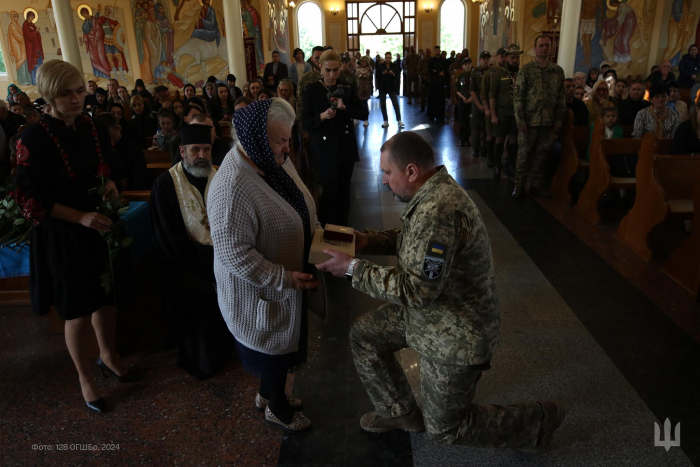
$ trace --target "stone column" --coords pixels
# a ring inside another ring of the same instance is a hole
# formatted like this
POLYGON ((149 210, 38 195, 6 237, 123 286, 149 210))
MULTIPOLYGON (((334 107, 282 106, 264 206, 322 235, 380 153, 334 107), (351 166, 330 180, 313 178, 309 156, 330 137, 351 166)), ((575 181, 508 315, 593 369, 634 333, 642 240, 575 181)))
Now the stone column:
POLYGON ((226 41, 229 67, 229 71, 235 75, 237 79, 237 85, 241 88, 240 84, 246 82, 246 68, 244 56, 244 50, 241 7, 240 0, 223 0, 224 14, 224 19, 226 30, 226 41))
POLYGON ((575 64, 576 48, 578 38, 580 15, 582 4, 582 0, 567 0, 563 2, 562 9, 560 29, 560 37, 557 63, 562 67, 566 77, 573 77, 575 64))
POLYGON ((83 72, 82 60, 73 16, 73 10, 71 6, 70 0, 53 0, 53 7, 56 26, 63 59, 73 65, 79 70, 83 72))

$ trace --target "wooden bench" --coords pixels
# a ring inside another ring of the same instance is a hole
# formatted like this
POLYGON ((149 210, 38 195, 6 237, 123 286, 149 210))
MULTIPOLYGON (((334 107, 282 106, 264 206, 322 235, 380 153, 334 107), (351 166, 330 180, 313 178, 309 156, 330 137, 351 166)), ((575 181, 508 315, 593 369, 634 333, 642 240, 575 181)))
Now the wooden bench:
MULTIPOLYGON (((672 252, 667 262, 662 270, 673 279, 692 293, 696 300, 700 299, 700 178, 695 179, 693 199, 694 213, 692 232, 689 237, 685 239, 681 245, 672 252)), ((694 156, 698 159, 700 156, 694 156)))
MULTIPOLYGON (((638 154, 641 148, 641 139, 633 138, 611 139, 603 139, 604 132, 602 118, 595 121, 590 147, 590 159, 589 178, 579 198, 576 209, 596 225, 601 221, 598 204, 603 194, 608 190, 621 189, 636 189, 636 177, 613 177, 610 173, 608 158, 615 155, 621 155, 638 154)), ((655 148, 656 152, 666 153, 670 152, 672 140, 659 140, 659 147, 655 148)))
POLYGON ((671 155, 655 154, 655 148, 659 146, 653 134, 647 133, 643 138, 637 166, 636 178, 637 182, 635 204, 629 212, 622 220, 617 231, 617 237, 638 254, 647 260, 651 259, 653 253, 647 243, 647 238, 652 229, 670 217, 691 219, 693 215, 693 189, 696 182, 700 177, 700 157, 688 155, 671 155))
POLYGON ((171 163, 170 153, 160 150, 144 150, 143 153, 145 160, 147 164, 160 163, 171 163))

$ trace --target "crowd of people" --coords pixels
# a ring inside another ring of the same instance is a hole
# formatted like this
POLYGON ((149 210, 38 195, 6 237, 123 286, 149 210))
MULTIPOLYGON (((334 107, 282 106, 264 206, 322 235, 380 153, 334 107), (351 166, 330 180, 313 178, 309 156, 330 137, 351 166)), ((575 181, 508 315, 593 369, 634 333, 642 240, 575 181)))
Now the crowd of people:
MULTIPOLYGON (((322 286, 317 269, 350 279, 354 288, 389 303, 357 321, 352 330, 352 348, 357 368, 377 409, 360 420, 366 431, 421 430, 444 442, 525 448, 546 446, 563 418, 563 407, 548 401, 503 407, 471 405, 471 398, 455 401, 450 384, 458 385, 460 394, 471 393, 490 359, 498 336, 499 309, 494 285, 490 246, 477 208, 443 168, 435 168, 432 148, 416 133, 400 132, 381 147, 383 181, 398 199, 411 204, 404 231, 356 232, 357 250, 399 254, 400 268, 386 268, 338 253, 315 269, 307 260, 315 230, 323 224, 348 225, 351 174, 359 156, 354 125, 369 122, 369 101, 377 92, 385 129, 389 126, 387 95, 393 106, 398 129, 404 128, 398 97, 401 92, 433 121, 443 122, 454 111, 459 117, 459 146, 472 146, 474 157, 485 157, 496 178, 503 172, 515 179, 514 199, 524 197, 525 175, 532 171, 531 194, 548 197, 544 169, 568 109, 574 113, 574 125, 591 126, 598 117, 604 121, 606 139, 622 137, 622 125, 632 126, 634 138, 651 131, 660 138, 675 138, 674 152, 700 152, 700 111, 679 99, 681 88, 697 96, 700 82, 697 46, 682 58, 678 81, 665 62, 644 81, 621 79, 607 66, 568 78, 551 60, 551 38, 540 35, 535 42, 535 60, 520 67, 522 51, 516 46, 481 52, 475 68, 468 53, 407 49, 404 55, 341 54, 329 47, 315 46, 308 61, 299 48, 290 67, 280 62, 277 51, 261 76, 238 88, 234 74, 222 82, 211 76, 200 91, 189 83, 174 98, 168 88, 159 84, 151 93, 140 79, 131 92, 112 78, 103 89, 65 61, 43 62, 36 75, 40 98, 33 101, 15 85, 9 86, 7 102, 0 101, 0 148, 9 148, 16 160, 16 198, 26 219, 33 223, 30 278, 33 311, 46 315, 52 305, 66 322, 65 340, 77 371, 84 400, 91 410, 103 412, 106 406, 93 376, 95 366, 128 384, 142 377, 122 361, 115 348, 115 299, 101 284, 107 252, 102 236, 116 221, 96 211, 101 200, 114 200, 123 190, 150 190, 150 233, 161 258, 163 287, 174 340, 179 347, 178 365, 200 380, 215 375, 236 351, 245 369, 261 379, 255 404, 268 422, 292 432, 308 429, 312 422, 301 413, 302 402, 284 393, 288 374, 307 360, 309 290, 322 286), (407 334, 421 353, 421 372, 446 384, 436 386, 424 419, 390 355, 406 345, 407 334), (170 153, 172 167, 151 183, 143 153, 151 147, 170 153), (97 363, 89 360, 88 341, 94 329, 101 352, 97 363), (458 406, 472 415, 455 421, 447 410, 458 406), (505 417, 520 420, 516 427, 490 423, 505 417), (456 348, 452 351, 439 344, 448 337, 456 348), (446 337, 435 329, 453 329, 454 335, 446 337), (221 127, 231 126, 230 142, 221 127)), ((3 179, 10 178, 8 158, 3 157, 3 179)))

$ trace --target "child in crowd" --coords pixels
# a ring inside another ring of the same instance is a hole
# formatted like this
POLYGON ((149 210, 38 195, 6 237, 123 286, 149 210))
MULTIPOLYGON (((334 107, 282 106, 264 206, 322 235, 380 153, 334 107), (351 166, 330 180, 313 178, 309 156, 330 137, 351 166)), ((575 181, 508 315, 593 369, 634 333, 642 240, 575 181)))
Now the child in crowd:
POLYGON ((27 108, 24 113, 24 115, 26 119, 28 124, 38 122, 40 118, 40 116, 39 111, 33 108, 27 108))
POLYGON ((15 114, 19 115, 24 116, 24 109, 20 104, 16 102, 12 102, 9 106, 9 111, 15 114))
MULTIPOLYGON (((357 93, 359 101, 360 99, 366 105, 372 94, 373 88, 373 83, 372 81, 373 77, 372 70, 369 63, 369 59, 366 57, 362 57, 359 61, 356 73, 358 82, 357 93)), ((369 123, 368 120, 364 120, 363 126, 367 127, 369 123)))
POLYGON ((170 143, 172 139, 177 133, 175 130, 175 117, 169 109, 161 109, 158 114, 158 124, 160 128, 153 138, 154 147, 157 147, 161 150, 166 151, 170 151, 170 143))
MULTIPOLYGON (((623 130, 621 126, 617 124, 618 110, 616 107, 607 107, 602 111, 602 116, 604 127, 604 139, 614 139, 623 138, 623 130)), ((592 139, 595 122, 590 124, 590 138, 592 139)), ((587 160, 590 161, 590 142, 589 144, 589 150, 587 156, 587 160)), ((611 165, 611 172, 612 170, 612 163, 611 165)))

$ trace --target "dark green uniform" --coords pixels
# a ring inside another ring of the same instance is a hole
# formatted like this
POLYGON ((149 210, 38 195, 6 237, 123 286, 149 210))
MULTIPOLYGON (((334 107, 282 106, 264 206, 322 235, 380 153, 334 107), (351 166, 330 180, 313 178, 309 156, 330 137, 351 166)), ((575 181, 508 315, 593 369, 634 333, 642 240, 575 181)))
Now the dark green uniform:
MULTIPOLYGON (((493 75, 498 71, 498 67, 495 65, 490 67, 488 71, 483 74, 482 83, 480 93, 480 99, 484 106, 488 107, 489 97, 490 93, 490 89, 493 75)), ((485 116, 485 124, 486 134, 489 139, 493 134, 493 126, 491 122, 490 116, 488 117, 485 116)))
MULTIPOLYGON (((484 112, 479 109, 476 104, 476 100, 472 101, 471 118, 472 140, 474 154, 475 156, 479 154, 481 149, 482 140, 484 136, 484 124, 485 126, 484 112)), ((488 68, 477 67, 471 71, 469 92, 474 92, 479 99, 480 100, 482 81, 483 83, 483 77, 488 68)))
POLYGON ((524 65, 517 75, 514 99, 514 109, 518 128, 527 127, 527 133, 519 132, 518 141, 519 146, 515 180, 516 186, 524 186, 526 172, 532 168, 532 186, 542 188, 544 183, 544 169, 548 153, 556 138, 553 126, 562 122, 566 108, 564 94, 564 73, 561 67, 550 62, 545 67, 541 67, 535 60, 524 65))
POLYGON ((498 137, 502 138, 508 135, 517 135, 517 123, 515 119, 515 115, 513 103, 513 98, 514 88, 517 72, 510 72, 505 67, 496 71, 491 79, 491 85, 488 97, 496 100, 496 111, 498 120, 498 124, 494 126, 494 135, 498 137))
POLYGON ((471 404, 476 384, 483 371, 487 370, 498 340, 500 325, 500 309, 494 276, 493 261, 487 230, 475 204, 444 168, 440 166, 437 173, 420 188, 401 214, 402 228, 382 232, 369 231, 368 254, 397 254, 398 266, 380 266, 362 259, 355 268, 352 281, 354 288, 388 303, 354 320, 350 333, 351 349, 356 367, 379 416, 396 417, 408 414, 417 407, 407 379, 393 353, 409 346, 419 353, 424 418, 428 434, 435 440, 446 443, 519 448, 534 446, 542 417, 542 411, 537 403, 506 406, 478 406, 471 404))
MULTIPOLYGON (((458 105, 459 131, 460 133, 459 139, 463 142, 469 142, 471 131, 470 119, 471 115, 471 104, 467 104, 457 95, 458 105)), ((456 85, 456 91, 469 100, 470 96, 469 85, 471 72, 462 72, 459 76, 456 85)))
POLYGON ((426 104, 429 82, 430 80, 428 66, 430 57, 425 57, 420 59, 417 66, 417 69, 420 80, 420 100, 421 112, 426 108, 426 104))

